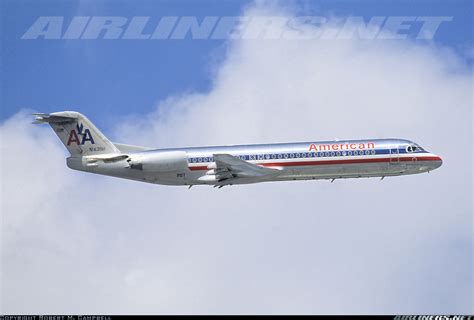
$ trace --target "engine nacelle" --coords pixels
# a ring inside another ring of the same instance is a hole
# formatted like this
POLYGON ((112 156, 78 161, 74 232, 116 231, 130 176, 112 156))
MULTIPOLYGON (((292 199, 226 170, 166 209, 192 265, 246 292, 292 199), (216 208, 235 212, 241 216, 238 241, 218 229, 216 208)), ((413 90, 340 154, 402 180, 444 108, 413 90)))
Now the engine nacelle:
POLYGON ((146 152, 134 154, 130 155, 129 159, 127 159, 130 168, 136 170, 140 170, 148 172, 163 172, 184 171, 187 169, 188 165, 186 152, 182 151, 165 151, 161 152, 146 152))

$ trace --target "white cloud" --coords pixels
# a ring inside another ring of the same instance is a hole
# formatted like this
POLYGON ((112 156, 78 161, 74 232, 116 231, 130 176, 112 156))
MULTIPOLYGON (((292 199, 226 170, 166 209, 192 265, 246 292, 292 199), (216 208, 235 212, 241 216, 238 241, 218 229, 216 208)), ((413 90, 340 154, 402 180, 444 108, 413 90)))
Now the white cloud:
MULTIPOLYGON (((2 313, 434 313, 455 314, 472 312, 472 161, 467 151, 472 147, 472 76, 448 49, 405 42, 341 40, 299 41, 254 41, 230 42, 227 57, 217 71, 211 92, 174 97, 160 103, 153 114, 117 125, 114 136, 116 141, 161 147, 174 146, 316 140, 337 138, 394 137, 413 139, 444 158, 444 166, 433 173, 382 180, 370 179, 336 181, 271 183, 215 189, 200 186, 191 189, 156 186, 74 172, 65 168, 63 148, 48 128, 33 127, 24 111, 0 125, 2 156, 2 313)), ((261 7, 248 9, 247 14, 276 14, 261 7)))

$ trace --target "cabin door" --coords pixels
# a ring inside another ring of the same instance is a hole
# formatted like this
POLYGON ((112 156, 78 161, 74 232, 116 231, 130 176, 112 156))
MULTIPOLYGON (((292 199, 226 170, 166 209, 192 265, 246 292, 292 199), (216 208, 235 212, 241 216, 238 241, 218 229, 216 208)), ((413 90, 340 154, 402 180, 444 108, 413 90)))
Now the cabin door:
POLYGON ((390 164, 398 164, 400 163, 399 154, 399 150, 398 146, 395 146, 390 148, 390 164))

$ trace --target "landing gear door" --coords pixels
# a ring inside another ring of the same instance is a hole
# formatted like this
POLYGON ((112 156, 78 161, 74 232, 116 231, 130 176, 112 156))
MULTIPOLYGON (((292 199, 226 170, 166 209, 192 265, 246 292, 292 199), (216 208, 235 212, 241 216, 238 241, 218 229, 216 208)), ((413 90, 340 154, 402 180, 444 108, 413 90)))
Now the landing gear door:
POLYGON ((390 164, 398 164, 400 163, 399 154, 399 149, 397 145, 396 147, 392 147, 388 150, 390 150, 390 164))

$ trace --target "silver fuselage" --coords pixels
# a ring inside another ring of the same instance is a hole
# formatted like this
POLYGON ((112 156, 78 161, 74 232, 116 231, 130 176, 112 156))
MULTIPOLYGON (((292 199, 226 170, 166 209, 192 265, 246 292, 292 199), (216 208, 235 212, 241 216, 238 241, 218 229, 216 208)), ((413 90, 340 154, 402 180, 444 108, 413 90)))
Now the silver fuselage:
POLYGON ((350 140, 268 144, 180 148, 151 150, 128 153, 129 156, 158 158, 178 154, 180 165, 167 164, 169 169, 161 169, 157 171, 144 169, 134 170, 129 167, 125 159, 118 161, 88 161, 87 157, 69 157, 67 163, 70 168, 83 171, 165 185, 219 185, 219 182, 213 179, 211 170, 215 154, 229 154, 256 165, 271 168, 278 169, 278 173, 270 177, 254 178, 238 178, 233 180, 231 184, 240 184, 273 181, 352 178, 369 177, 381 177, 413 174, 431 171, 441 166, 442 162, 440 157, 425 150, 412 141, 400 139, 373 139, 369 140, 350 140))

